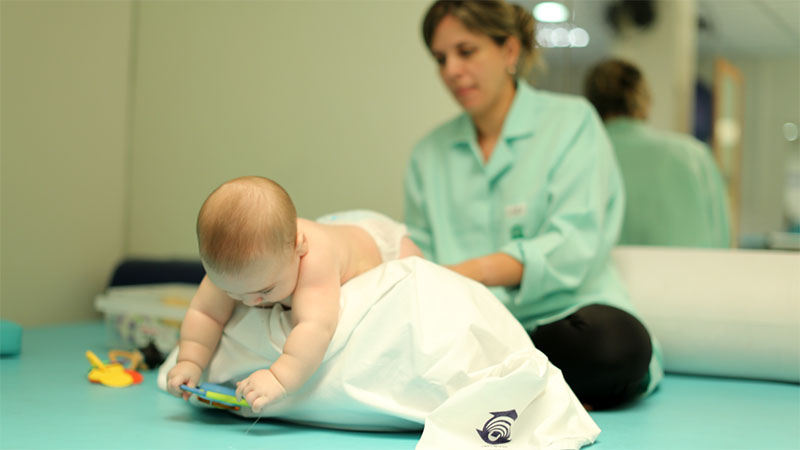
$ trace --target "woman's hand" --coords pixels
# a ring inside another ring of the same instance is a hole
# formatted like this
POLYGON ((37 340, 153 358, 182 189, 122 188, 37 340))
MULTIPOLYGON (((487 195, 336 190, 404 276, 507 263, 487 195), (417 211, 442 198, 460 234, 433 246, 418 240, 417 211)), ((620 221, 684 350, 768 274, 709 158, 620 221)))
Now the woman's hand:
POLYGON ((481 281, 481 276, 479 270, 476 266, 477 266, 476 259, 471 259, 458 264, 448 265, 443 266, 449 269, 464 276, 472 279, 477 281, 481 281))
POLYGON ((467 277, 477 281, 487 286, 518 286, 521 282, 524 268, 523 264, 508 254, 499 252, 481 257, 470 259, 454 265, 445 265, 447 268, 467 277))

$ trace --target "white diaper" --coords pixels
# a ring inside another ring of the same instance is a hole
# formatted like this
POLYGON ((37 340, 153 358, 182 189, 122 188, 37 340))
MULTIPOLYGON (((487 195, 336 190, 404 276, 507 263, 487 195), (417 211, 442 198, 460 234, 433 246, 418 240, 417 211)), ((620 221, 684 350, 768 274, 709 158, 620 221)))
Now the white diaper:
POLYGON ((399 259, 402 239, 408 234, 406 226, 382 214, 373 211, 365 210, 354 210, 352 211, 344 211, 326 215, 317 219, 316 222, 324 224, 349 225, 357 226, 365 230, 374 240, 380 252, 383 262, 399 259))

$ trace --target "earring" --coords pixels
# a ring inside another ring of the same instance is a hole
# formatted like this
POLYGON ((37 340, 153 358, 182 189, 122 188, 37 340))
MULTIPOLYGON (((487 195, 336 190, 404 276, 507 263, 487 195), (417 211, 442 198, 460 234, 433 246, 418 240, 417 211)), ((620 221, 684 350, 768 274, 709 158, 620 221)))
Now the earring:
POLYGON ((506 68, 507 73, 513 77, 516 73, 516 67, 514 66, 510 66, 506 68))

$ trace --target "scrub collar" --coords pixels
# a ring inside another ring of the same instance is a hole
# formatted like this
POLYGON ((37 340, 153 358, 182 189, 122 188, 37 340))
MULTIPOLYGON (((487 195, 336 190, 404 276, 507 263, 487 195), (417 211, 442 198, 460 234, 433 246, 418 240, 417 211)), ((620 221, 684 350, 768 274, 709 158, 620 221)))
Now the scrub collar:
MULTIPOLYGON (((529 136, 535 133, 535 128, 539 121, 531 119, 531 114, 525 110, 530 110, 530 106, 536 101, 537 92, 525 82, 517 80, 516 85, 516 92, 511 106, 505 119, 499 140, 507 141, 529 136)), ((473 143, 477 143, 477 137, 475 127, 470 116, 465 112, 458 118, 456 129, 451 143, 455 147, 468 147, 473 143)))

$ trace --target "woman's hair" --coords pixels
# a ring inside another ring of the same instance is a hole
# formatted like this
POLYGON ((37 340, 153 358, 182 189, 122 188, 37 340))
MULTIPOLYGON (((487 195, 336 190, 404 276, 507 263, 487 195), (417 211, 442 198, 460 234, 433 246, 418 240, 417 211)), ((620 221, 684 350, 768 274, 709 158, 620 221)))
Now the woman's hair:
POLYGON ((634 116, 641 113, 649 101, 649 97, 643 76, 639 69, 631 63, 618 59, 609 59, 599 63, 590 70, 586 78, 584 88, 584 94, 593 105, 604 120, 613 116, 634 116))
POLYGON ((422 23, 422 32, 425 43, 430 51, 434 31, 441 21, 449 15, 457 19, 470 31, 487 35, 498 45, 503 45, 510 36, 515 36, 520 42, 520 56, 517 63, 516 74, 522 77, 527 76, 535 63, 539 53, 535 47, 534 34, 535 21, 529 12, 520 5, 507 3, 503 0, 437 0, 428 10, 422 23))
POLYGON ((234 179, 226 182, 209 195, 200 210, 197 221, 197 232, 200 256, 207 267, 223 275, 237 274, 251 263, 269 252, 278 253, 293 249, 296 241, 297 223, 297 216, 295 208, 289 196, 282 187, 273 181, 262 177, 249 176, 234 179))

